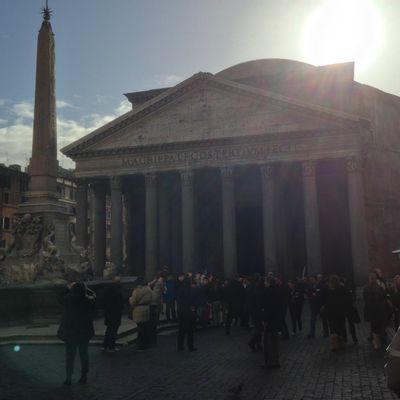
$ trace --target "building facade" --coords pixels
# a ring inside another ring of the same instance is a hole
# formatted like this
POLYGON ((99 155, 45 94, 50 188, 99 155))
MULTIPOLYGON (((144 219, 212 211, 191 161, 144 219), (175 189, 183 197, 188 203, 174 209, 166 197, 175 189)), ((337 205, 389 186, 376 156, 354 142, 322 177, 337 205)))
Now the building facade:
POLYGON ((28 174, 22 171, 20 165, 14 165, 6 166, 3 164, 0 165, 0 248, 5 248, 12 242, 12 232, 15 220, 15 215, 18 209, 18 205, 24 201, 24 194, 27 190, 28 186, 29 178, 28 174))
POLYGON ((209 271, 229 278, 238 273, 245 274, 278 271, 288 277, 300 276, 305 267, 308 274, 323 273, 338 273, 355 280, 358 285, 364 283, 370 267, 380 267, 392 274, 398 265, 390 252, 399 246, 399 173, 400 99, 354 81, 354 63, 349 63, 316 67, 295 61, 271 59, 246 62, 214 74, 199 73, 173 87, 126 94, 132 105, 131 111, 61 150, 76 162, 77 192, 77 239, 84 246, 88 245, 88 189, 93 195, 93 250, 97 275, 101 275, 106 257, 106 198, 111 199, 111 259, 118 265, 122 264, 125 251, 127 274, 144 274, 150 279, 164 263, 174 271, 209 271))
MULTIPOLYGON (((25 202, 28 191, 29 179, 29 174, 22 170, 21 166, 16 164, 7 166, 0 164, 0 248, 7 248, 13 240, 12 233, 16 222, 19 216, 18 209, 19 205, 25 202)), ((76 190, 76 186, 73 175, 73 171, 58 167, 57 190, 60 197, 60 201, 68 208, 71 215, 68 222, 75 225, 76 190)))

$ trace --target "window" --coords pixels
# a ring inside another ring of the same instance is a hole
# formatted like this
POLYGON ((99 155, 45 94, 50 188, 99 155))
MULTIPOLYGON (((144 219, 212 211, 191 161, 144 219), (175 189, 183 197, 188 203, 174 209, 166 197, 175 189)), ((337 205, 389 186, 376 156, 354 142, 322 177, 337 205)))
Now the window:
POLYGON ((4 192, 3 197, 3 202, 6 204, 10 203, 9 202, 9 194, 8 192, 4 192))
POLYGON ((26 178, 25 177, 21 177, 20 180, 20 191, 23 192, 27 191, 28 189, 28 182, 26 178))
POLYGON ((11 226, 10 225, 10 218, 6 217, 3 217, 2 226, 3 229, 6 230, 10 230, 11 226))
POLYGON ((11 176, 4 175, 0 177, 0 185, 1 187, 10 189, 11 187, 11 176))

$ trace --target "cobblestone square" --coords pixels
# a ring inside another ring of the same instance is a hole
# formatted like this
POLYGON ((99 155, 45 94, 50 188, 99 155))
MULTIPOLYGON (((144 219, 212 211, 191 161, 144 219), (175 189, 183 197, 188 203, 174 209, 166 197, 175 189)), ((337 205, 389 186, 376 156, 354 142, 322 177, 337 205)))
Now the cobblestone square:
POLYGON ((358 327, 359 345, 347 345, 346 351, 339 353, 331 352, 328 340, 320 336, 313 340, 300 336, 293 337, 288 341, 281 341, 281 368, 277 370, 266 370, 261 368, 263 361, 261 353, 250 353, 247 344, 249 332, 237 327, 233 327, 231 336, 225 336, 223 329, 213 328, 196 332, 195 343, 199 350, 193 353, 176 351, 176 333, 159 335, 158 348, 136 353, 133 346, 126 346, 120 352, 112 354, 102 354, 98 346, 90 346, 91 368, 87 385, 82 386, 77 383, 80 371, 77 366, 72 387, 63 387, 64 373, 64 347, 59 345, 36 345, 22 346, 17 353, 11 345, 0 348, 1 387, 0 400, 29 399, 114 399, 118 400, 167 399, 222 399, 261 399, 300 400, 339 399, 344 400, 363 399, 396 399, 387 389, 384 373, 384 351, 374 352, 366 339, 368 327, 363 325, 358 327), (239 396, 230 392, 241 384, 243 388, 239 396))

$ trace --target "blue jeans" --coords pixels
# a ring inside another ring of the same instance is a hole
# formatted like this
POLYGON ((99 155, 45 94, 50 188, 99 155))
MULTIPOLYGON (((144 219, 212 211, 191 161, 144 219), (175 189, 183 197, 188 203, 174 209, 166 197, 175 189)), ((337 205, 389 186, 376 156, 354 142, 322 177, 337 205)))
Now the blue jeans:
POLYGON ((112 326, 107 326, 104 338, 103 347, 106 349, 114 349, 115 347, 115 343, 117 338, 117 334, 119 327, 119 325, 110 325, 112 326))

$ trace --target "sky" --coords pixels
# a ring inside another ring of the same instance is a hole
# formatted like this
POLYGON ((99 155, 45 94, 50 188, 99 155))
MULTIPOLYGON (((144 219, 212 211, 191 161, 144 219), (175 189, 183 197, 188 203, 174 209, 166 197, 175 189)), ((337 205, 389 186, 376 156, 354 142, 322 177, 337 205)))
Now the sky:
MULTIPOLYGON (((63 147, 131 109, 123 93, 174 85, 200 71, 215 73, 230 66, 249 60, 265 58, 287 58, 319 65, 356 60, 355 80, 400 96, 400 27, 400 0, 112 0, 49 0, 49 6, 54 12, 51 20, 56 42, 56 71, 58 148, 63 147)), ((0 0, 0 163, 27 165, 31 152, 37 35, 42 19, 40 12, 46 0, 0 0)), ((72 161, 59 153, 60 164, 68 168, 73 167, 72 161)))

